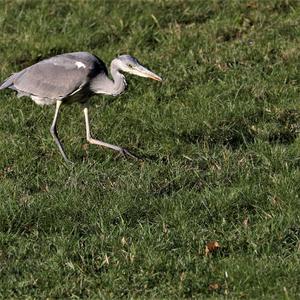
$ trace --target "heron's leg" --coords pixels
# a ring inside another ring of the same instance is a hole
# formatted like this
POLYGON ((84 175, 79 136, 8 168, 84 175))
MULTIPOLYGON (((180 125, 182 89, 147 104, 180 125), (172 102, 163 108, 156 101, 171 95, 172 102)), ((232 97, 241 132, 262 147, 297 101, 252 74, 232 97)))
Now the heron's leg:
POLYGON ((137 159, 137 158, 125 149, 115 145, 111 144, 98 140, 95 139, 91 137, 90 128, 89 118, 88 113, 88 106, 86 105, 83 110, 84 112, 86 128, 86 137, 88 142, 92 144, 94 144, 108 148, 112 149, 119 152, 123 155, 127 155, 133 158, 137 159))
POLYGON ((58 100, 57 100, 56 104, 56 108, 54 118, 50 129, 51 135, 52 135, 54 140, 58 147, 65 161, 69 163, 70 162, 67 157, 65 153, 62 145, 60 141, 58 136, 57 131, 56 125, 59 113, 59 110, 62 103, 62 101, 58 100))

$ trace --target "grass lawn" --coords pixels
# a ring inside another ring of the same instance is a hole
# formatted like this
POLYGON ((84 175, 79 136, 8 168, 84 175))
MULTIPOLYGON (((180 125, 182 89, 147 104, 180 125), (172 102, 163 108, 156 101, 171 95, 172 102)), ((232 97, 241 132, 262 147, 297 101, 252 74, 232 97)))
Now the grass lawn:
POLYGON ((300 293, 300 84, 300 2, 296 0, 239 0, 101 1, 74 0, 70 1, 0 0, 0 80, 44 58, 65 52, 89 51, 102 58, 108 64, 117 54, 130 53, 165 79, 163 83, 128 75, 128 92, 118 98, 95 96, 91 102, 92 133, 99 139, 125 147, 145 159, 141 162, 122 158, 112 151, 86 144, 84 118, 81 105, 63 106, 58 128, 69 157, 75 163, 73 167, 65 164, 49 132, 54 112, 54 106, 40 107, 27 98, 18 99, 11 90, 1 91, 0 124, 0 299, 124 298, 129 299, 300 299, 300 293), (219 242, 219 249, 206 248, 211 241, 219 242))

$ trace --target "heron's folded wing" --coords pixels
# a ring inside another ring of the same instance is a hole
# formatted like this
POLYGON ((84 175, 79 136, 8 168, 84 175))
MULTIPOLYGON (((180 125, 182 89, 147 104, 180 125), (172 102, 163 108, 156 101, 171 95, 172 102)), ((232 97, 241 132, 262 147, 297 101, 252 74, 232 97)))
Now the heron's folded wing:
POLYGON ((44 98, 55 99, 61 99, 71 94, 75 91, 78 90, 88 82, 89 74, 91 71, 90 66, 85 66, 84 63, 62 57, 61 58, 55 57, 55 59, 48 59, 40 62, 26 69, 18 76, 14 82, 14 88, 19 91, 29 94, 44 98))

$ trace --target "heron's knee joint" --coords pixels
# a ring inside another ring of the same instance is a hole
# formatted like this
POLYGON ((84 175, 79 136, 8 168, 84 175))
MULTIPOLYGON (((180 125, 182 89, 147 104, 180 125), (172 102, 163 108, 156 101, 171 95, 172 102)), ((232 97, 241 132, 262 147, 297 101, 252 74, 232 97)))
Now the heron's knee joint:
POLYGON ((56 127, 55 126, 51 126, 50 128, 50 132, 53 136, 56 135, 56 127))
POLYGON ((91 143, 93 142, 93 138, 89 136, 88 135, 87 140, 90 144, 91 143))

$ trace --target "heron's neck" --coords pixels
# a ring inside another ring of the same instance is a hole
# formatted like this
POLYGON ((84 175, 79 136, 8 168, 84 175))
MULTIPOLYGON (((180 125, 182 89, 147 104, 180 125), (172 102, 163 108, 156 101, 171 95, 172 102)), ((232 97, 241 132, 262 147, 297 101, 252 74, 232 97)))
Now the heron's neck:
POLYGON ((113 80, 107 77, 105 73, 101 73, 90 81, 90 88, 94 93, 99 94, 103 94, 116 96, 120 94, 124 91, 126 87, 126 84, 125 77, 120 73, 117 60, 113 60, 110 67, 111 77, 112 75, 113 80))
POLYGON ((110 67, 110 69, 111 75, 113 79, 112 89, 111 94, 115 96, 121 94, 126 88, 126 83, 124 75, 119 72, 119 69, 114 62, 113 60, 110 67))

